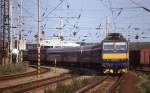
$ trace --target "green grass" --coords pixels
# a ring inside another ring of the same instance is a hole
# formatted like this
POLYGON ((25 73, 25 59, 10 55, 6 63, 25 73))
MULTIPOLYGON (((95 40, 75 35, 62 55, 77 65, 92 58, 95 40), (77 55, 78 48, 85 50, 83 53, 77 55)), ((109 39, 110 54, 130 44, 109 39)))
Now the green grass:
POLYGON ((146 48, 150 48, 150 42, 130 42, 130 46, 129 44, 130 49, 135 49, 146 48))
POLYGON ((144 93, 150 93, 150 81, 148 81, 144 83, 143 82, 142 86, 144 89, 144 93))
POLYGON ((14 74, 21 73, 25 71, 26 71, 26 70, 28 67, 29 66, 23 63, 19 63, 17 64, 9 64, 2 66, 0 66, 0 76, 5 75, 9 75, 14 74))
POLYGON ((56 87, 56 89, 51 89, 45 90, 45 93, 70 93, 78 89, 83 86, 88 84, 89 82, 89 80, 88 79, 78 80, 73 79, 70 84, 66 85, 67 84, 58 83, 56 87))
POLYGON ((143 75, 138 78, 139 84, 140 89, 142 89, 142 93, 150 93, 150 75, 143 75))

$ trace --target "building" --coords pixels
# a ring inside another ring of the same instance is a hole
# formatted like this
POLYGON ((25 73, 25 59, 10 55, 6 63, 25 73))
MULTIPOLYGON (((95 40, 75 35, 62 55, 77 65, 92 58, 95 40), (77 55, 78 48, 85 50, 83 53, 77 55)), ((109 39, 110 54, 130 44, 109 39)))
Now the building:
MULTIPOLYGON (((76 47, 81 45, 79 44, 68 41, 62 41, 59 39, 50 39, 52 40, 47 39, 45 40, 41 40, 40 43, 41 48, 51 48, 64 47, 76 47)), ((37 48, 37 41, 32 42, 27 44, 27 49, 33 49, 37 48)))

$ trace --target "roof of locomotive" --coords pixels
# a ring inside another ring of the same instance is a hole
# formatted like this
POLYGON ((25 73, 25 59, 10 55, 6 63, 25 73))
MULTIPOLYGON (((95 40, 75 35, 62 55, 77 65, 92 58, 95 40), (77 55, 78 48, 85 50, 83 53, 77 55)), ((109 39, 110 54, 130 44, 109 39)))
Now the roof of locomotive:
MULTIPOLYGON (((47 53, 59 53, 57 52, 61 53, 62 51, 62 53, 67 52, 80 52, 81 50, 84 51, 91 51, 96 49, 95 45, 93 46, 84 46, 76 47, 62 48, 51 48, 47 49, 47 53)), ((100 45, 99 48, 100 50, 100 45)), ((97 45, 97 47, 98 47, 98 46, 97 45)))
POLYGON ((127 42, 127 41, 123 36, 121 33, 109 33, 108 36, 101 42, 127 42))

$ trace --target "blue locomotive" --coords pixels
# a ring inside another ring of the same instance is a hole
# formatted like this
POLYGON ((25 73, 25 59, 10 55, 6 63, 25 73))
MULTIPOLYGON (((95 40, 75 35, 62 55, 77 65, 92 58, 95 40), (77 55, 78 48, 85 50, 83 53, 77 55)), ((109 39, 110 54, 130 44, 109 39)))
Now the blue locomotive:
POLYGON ((127 72, 129 64, 128 60, 129 58, 128 42, 127 41, 120 33, 111 33, 102 41, 101 46, 102 44, 102 51, 101 49, 102 57, 103 62, 102 60, 102 62, 103 72, 106 73, 118 73, 127 72))

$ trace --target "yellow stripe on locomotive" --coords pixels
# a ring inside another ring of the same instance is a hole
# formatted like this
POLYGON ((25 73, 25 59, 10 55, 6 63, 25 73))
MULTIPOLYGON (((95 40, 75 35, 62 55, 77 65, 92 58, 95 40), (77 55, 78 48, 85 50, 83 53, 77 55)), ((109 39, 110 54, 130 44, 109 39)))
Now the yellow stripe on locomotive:
POLYGON ((128 53, 109 53, 105 54, 102 54, 102 58, 105 59, 128 59, 128 53))

